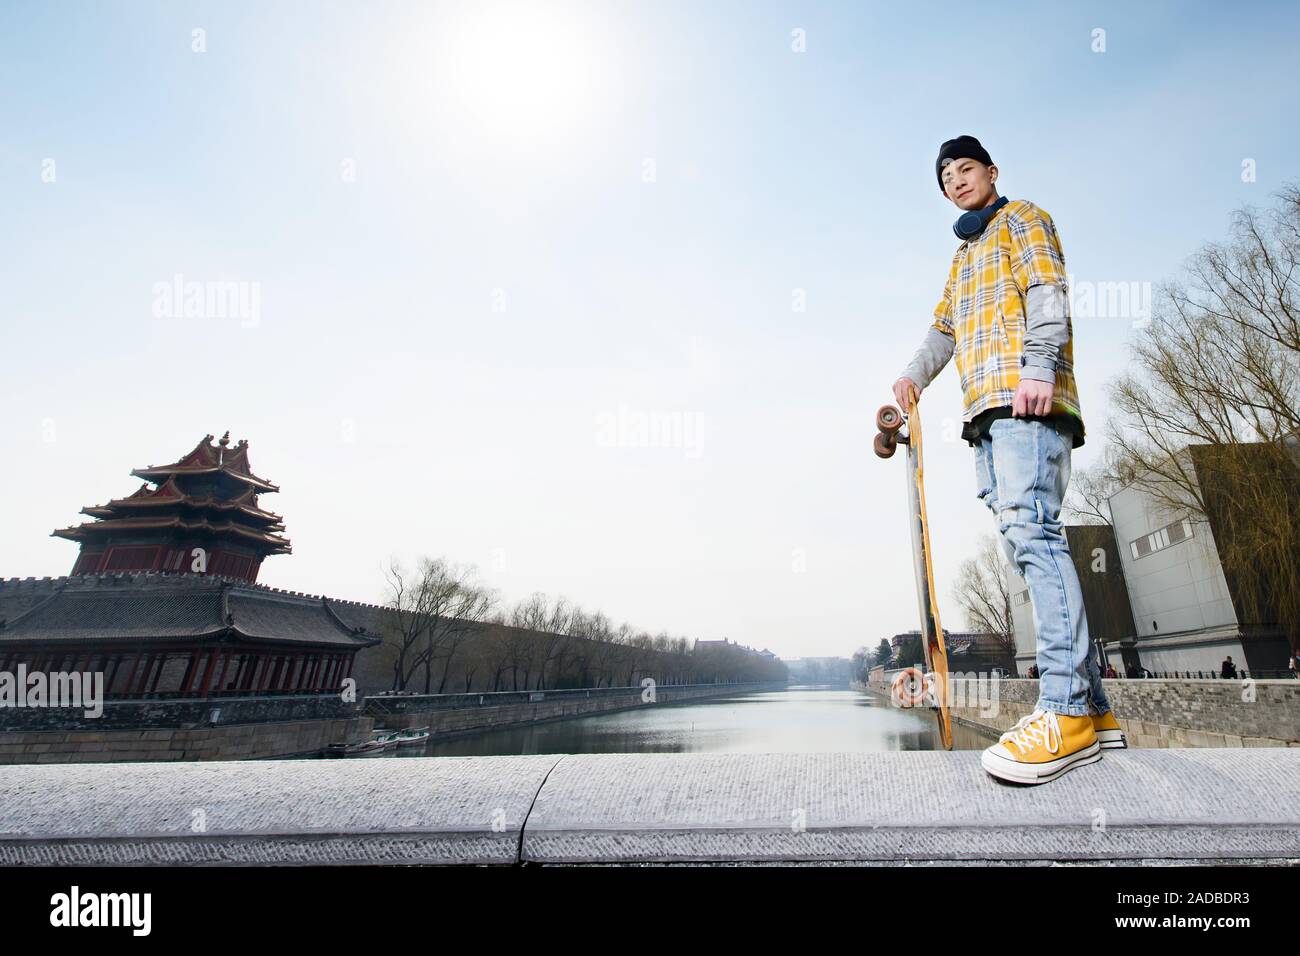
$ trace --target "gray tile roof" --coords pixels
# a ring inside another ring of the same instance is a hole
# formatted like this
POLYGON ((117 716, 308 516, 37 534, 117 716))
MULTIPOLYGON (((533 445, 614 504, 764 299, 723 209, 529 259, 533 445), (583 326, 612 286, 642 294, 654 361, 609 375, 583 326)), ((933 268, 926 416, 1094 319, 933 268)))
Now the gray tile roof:
MULTIPOLYGON (((304 645, 334 645, 342 649, 367 647, 379 642, 378 635, 358 633, 356 624, 337 615, 330 599, 266 587, 219 576, 140 572, 97 575, 74 575, 53 579, 0 579, 0 645, 42 643, 92 644, 215 638, 225 635, 235 639, 304 645)), ((349 602, 336 602, 345 607, 353 607, 349 602)))

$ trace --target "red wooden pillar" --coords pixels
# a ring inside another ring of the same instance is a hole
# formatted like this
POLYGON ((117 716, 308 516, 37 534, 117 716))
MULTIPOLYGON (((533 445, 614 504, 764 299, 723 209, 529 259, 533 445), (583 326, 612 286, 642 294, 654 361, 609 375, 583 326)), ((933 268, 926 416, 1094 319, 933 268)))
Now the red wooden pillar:
POLYGON ((165 668, 168 656, 167 652, 159 655, 158 666, 154 672, 149 687, 149 692, 152 693, 156 692, 158 682, 165 668))
POLYGON ((190 653, 189 658, 179 691, 182 695, 188 693, 198 669, 202 658, 202 651, 195 650, 190 653))
POLYGON ((132 663, 123 691, 124 694, 131 694, 133 685, 138 667, 142 656, 142 652, 137 651, 132 663))
POLYGON ((205 669, 201 685, 199 689, 199 697, 204 698, 208 696, 209 689, 216 665, 219 652, 217 648, 211 648, 207 654, 207 665, 205 669))
POLYGON ((138 694, 143 693, 147 687, 148 681, 156 656, 155 654, 150 653, 145 655, 142 668, 135 688, 133 692, 138 694))
POLYGON ((263 672, 259 683, 257 689, 259 693, 264 690, 270 676, 271 668, 270 666, 271 658, 265 655, 259 655, 263 666, 263 672))
POLYGON ((226 676, 231 660, 234 655, 234 650, 229 650, 224 654, 223 665, 218 680, 216 689, 218 693, 224 692, 226 685, 226 676))

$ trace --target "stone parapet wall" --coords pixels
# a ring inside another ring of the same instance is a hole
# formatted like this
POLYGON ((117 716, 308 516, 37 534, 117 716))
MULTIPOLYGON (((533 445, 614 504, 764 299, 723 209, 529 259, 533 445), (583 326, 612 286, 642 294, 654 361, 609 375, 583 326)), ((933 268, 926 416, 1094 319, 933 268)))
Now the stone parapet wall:
MULTIPOLYGON (((1103 679, 1103 688, 1130 747, 1161 748, 1196 747, 1300 747, 1300 681, 1285 679, 1273 680, 1103 679)), ((1004 679, 997 681, 997 706, 993 714, 978 705, 953 707, 952 716, 963 723, 1001 733, 1031 711, 1039 696, 1039 681, 1031 679, 1004 679)), ((888 697, 890 687, 886 680, 853 685, 858 689, 888 697)), ((957 686, 955 700, 977 701, 976 688, 957 686)), ((953 681, 968 686, 974 681, 953 681)))
POLYGON ((1042 787, 1010 787, 981 770, 978 752, 688 753, 549 755, 194 764, 14 767, 0 775, 0 865, 362 864, 586 864, 759 862, 1034 863, 1065 861, 1184 863, 1300 862, 1300 750, 1234 750, 1117 750, 1042 787))

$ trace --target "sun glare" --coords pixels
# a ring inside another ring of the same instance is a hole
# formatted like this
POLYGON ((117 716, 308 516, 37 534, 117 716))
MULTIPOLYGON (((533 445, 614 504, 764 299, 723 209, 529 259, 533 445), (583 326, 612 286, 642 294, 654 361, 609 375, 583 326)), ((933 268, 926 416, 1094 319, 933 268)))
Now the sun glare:
POLYGON ((608 39, 595 29, 589 15, 557 3, 524 3, 471 4, 443 24, 432 74, 437 100, 454 113, 456 123, 496 142, 521 143, 566 139, 592 115, 608 84, 606 56, 608 39))

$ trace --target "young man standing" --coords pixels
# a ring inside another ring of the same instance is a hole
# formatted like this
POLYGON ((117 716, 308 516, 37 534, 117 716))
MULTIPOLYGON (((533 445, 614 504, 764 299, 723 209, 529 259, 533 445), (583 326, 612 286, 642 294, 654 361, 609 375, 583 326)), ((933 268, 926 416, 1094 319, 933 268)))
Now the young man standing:
POLYGON ((954 255, 944 293, 924 342, 892 389, 902 408, 909 408, 909 391, 918 396, 955 354, 963 395, 963 436, 974 448, 979 499, 993 512, 1010 565, 1028 586, 1037 633, 1036 657, 1040 686, 1036 707, 982 754, 982 766, 995 777, 1030 784, 1049 782, 1074 767, 1100 760, 1100 748, 1126 746, 1103 689, 1099 667, 1091 651, 1081 589, 1058 515, 1070 476, 1072 450, 1085 442, 1073 367, 1072 330, 1068 313, 1065 264, 1056 228, 1049 215, 1031 202, 997 196, 997 168, 978 140, 965 134, 941 145, 935 171, 943 194, 965 212, 953 229, 963 241, 954 255))

